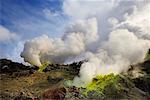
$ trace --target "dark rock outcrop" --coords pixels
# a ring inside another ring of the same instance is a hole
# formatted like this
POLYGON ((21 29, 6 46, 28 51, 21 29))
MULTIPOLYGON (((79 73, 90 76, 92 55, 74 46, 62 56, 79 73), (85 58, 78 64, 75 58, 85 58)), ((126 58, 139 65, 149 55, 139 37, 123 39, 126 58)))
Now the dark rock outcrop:
POLYGON ((11 60, 5 59, 0 59, 0 74, 6 74, 10 75, 14 77, 24 76, 28 75, 33 74, 35 70, 38 70, 38 67, 32 66, 34 67, 30 66, 28 66, 21 64, 23 63, 12 62, 11 60))
POLYGON ((66 93, 66 89, 62 87, 62 88, 51 89, 46 91, 47 92, 44 92, 42 96, 42 100, 64 100, 66 93))

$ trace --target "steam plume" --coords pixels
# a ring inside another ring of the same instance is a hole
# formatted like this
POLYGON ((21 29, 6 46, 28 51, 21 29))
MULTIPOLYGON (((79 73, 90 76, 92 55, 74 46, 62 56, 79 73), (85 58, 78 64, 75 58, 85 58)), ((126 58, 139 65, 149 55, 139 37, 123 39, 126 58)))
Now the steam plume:
POLYGON ((72 62, 81 59, 87 59, 87 62, 83 63, 80 70, 79 77, 74 77, 74 85, 79 86, 83 85, 91 81, 93 77, 99 74, 103 74, 103 75, 111 73, 117 74, 126 71, 129 67, 130 64, 134 64, 142 61, 147 51, 150 47, 150 37, 149 39, 150 33, 150 20, 148 12, 150 12, 150 4, 147 5, 139 9, 135 8, 132 14, 126 15, 123 21, 119 21, 119 19, 115 18, 110 18, 108 22, 112 22, 108 25, 112 25, 107 40, 101 41, 101 34, 104 34, 98 32, 99 28, 98 21, 97 17, 80 20, 72 24, 67 28, 66 27, 66 32, 62 38, 50 38, 45 35, 38 37, 26 42, 24 46, 24 49, 21 55, 24 59, 26 61, 34 65, 41 66, 42 62, 48 61, 52 63, 66 63, 72 61, 72 62))
POLYGON ((44 35, 40 37, 34 38, 33 40, 25 42, 24 50, 21 55, 24 59, 26 61, 34 65, 41 66, 41 62, 48 61, 52 62, 53 63, 63 63, 71 57, 74 57, 79 55, 83 52, 88 51, 85 49, 88 49, 90 47, 91 43, 96 42, 97 38, 98 40, 97 27, 97 22, 95 18, 90 19, 85 21, 80 20, 75 24, 73 24, 69 27, 68 28, 65 35, 61 38, 57 38, 53 39, 48 37, 49 36, 44 35))

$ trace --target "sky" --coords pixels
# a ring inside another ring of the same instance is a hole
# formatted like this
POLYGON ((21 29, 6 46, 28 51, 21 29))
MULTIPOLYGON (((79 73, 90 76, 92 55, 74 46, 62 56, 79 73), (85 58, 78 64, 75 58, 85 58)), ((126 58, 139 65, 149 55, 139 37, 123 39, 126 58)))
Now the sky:
POLYGON ((147 27, 143 26, 147 24, 140 23, 143 22, 142 21, 150 16, 147 11, 149 11, 149 5, 146 9, 144 13, 144 11, 140 11, 145 6, 150 4, 149 0, 0 0, 0 58, 7 58, 15 61, 22 62, 23 62, 23 59, 21 59, 20 54, 23 50, 24 46, 24 43, 29 40, 31 40, 36 37, 38 37, 44 34, 51 38, 58 38, 64 35, 66 30, 66 27, 70 25, 70 23, 74 23, 77 20, 82 20, 92 18, 96 18, 98 26, 98 34, 100 34, 100 38, 99 40, 100 44, 103 41, 108 39, 108 35, 111 31, 112 25, 116 24, 120 24, 121 27, 131 27, 132 25, 132 28, 127 28, 132 31, 138 27, 142 27, 141 29, 144 30, 149 30, 146 32, 141 33, 135 32, 135 33, 139 38, 141 36, 147 39, 148 37, 148 40, 150 35, 148 24, 147 27), (133 15, 133 19, 135 15, 136 9, 139 10, 140 14, 141 15, 143 14, 146 18, 139 16, 139 18, 143 18, 144 19, 140 22, 139 22, 139 26, 135 23, 141 20, 133 20, 135 22, 131 23, 125 22, 125 20, 132 22, 127 19, 131 18, 132 21, 132 17, 131 15, 133 15), (127 25, 125 25, 123 22, 127 23, 127 25))
POLYGON ((1 16, 0 18, 1 22, 0 24, 5 27, 9 29, 11 31, 16 32, 22 34, 23 37, 26 38, 26 36, 29 37, 36 36, 36 35, 44 33, 49 34, 53 36, 59 35, 59 30, 56 30, 55 28, 58 24, 61 25, 65 20, 65 15, 64 17, 62 13, 61 15, 61 11, 62 1, 60 0, 1 0, 1 16), (54 32, 58 34, 53 35, 52 33, 54 32), (58 15, 56 14, 59 13, 58 15))
POLYGON ((15 51, 19 49, 20 49, 20 45, 25 41, 32 38, 40 35, 45 34, 51 37, 60 37, 62 34, 64 27, 67 22, 68 18, 62 12, 62 7, 63 1, 61 0, 0 0, 0 46, 0 58, 12 58, 15 54, 11 52, 14 52, 19 53, 15 51), (18 48, 16 47, 19 46, 18 48))

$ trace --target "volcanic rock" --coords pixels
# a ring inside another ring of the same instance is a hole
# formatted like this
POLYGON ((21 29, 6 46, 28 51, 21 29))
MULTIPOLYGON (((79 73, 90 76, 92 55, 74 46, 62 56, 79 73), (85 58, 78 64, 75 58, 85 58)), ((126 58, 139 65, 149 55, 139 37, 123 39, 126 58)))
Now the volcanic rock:
POLYGON ((20 63, 14 62, 10 61, 12 60, 4 59, 0 59, 0 74, 8 74, 15 77, 24 76, 28 75, 33 74, 36 69, 37 71, 37 67, 34 66, 34 67, 24 65, 20 63))
POLYGON ((42 96, 42 100, 63 100, 65 98, 66 90, 66 89, 62 87, 62 88, 51 89, 46 91, 42 96))

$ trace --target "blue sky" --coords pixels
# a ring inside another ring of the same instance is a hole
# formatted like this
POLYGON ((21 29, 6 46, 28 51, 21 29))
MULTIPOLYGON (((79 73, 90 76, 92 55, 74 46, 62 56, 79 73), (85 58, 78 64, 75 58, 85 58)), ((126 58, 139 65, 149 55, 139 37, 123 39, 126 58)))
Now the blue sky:
POLYGON ((60 31, 57 26, 60 25, 62 26, 62 23, 64 26, 64 23, 67 18, 61 13, 62 11, 61 6, 62 8, 63 1, 61 0, 1 0, 1 9, 0 24, 5 27, 9 29, 11 31, 15 32, 20 35, 26 39, 26 37, 29 38, 31 37, 32 38, 36 36, 45 33, 43 34, 47 34, 53 37, 53 36, 55 37, 60 35, 60 31), (56 16, 49 16, 45 13, 50 13, 48 12, 54 13, 58 13, 58 15, 56 16))
MULTIPOLYGON (((69 19, 63 12, 62 9, 63 4, 63 0, 0 0, 0 26, 9 31, 9 33, 15 33, 16 37, 17 35, 17 40, 15 37, 15 41, 0 41, 0 58, 4 58, 5 57, 9 58, 12 56, 14 56, 14 58, 17 52, 16 49, 21 47, 17 47, 19 42, 21 42, 21 43, 25 41, 41 35, 44 34, 45 34, 51 37, 60 37, 63 33, 64 28, 66 25, 69 19), (16 53, 12 53, 15 51, 16 53)), ((19 53, 21 52, 19 51, 18 51, 19 53)))

